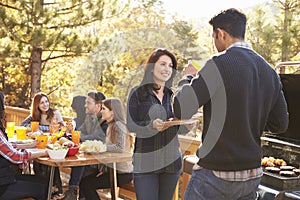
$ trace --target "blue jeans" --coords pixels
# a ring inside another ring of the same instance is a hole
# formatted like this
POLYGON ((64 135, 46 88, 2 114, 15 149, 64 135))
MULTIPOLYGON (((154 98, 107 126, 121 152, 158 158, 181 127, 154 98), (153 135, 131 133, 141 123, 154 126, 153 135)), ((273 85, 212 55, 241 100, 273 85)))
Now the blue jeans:
POLYGON ((86 167, 84 166, 80 166, 76 167, 71 167, 71 171, 69 183, 69 188, 77 188, 75 189, 79 188, 79 184, 83 176, 84 177, 86 174, 86 167))
POLYGON ((247 181, 227 181, 222 179, 215 176, 212 171, 204 168, 198 170, 194 170, 191 177, 184 195, 184 200, 244 200, 251 200, 255 199, 257 190, 260 182, 261 178, 251 179, 247 181))
POLYGON ((178 172, 174 173, 135 173, 134 176, 134 186, 136 194, 137 200, 171 200, 173 197, 174 191, 176 187, 177 182, 181 173, 180 169, 178 172))

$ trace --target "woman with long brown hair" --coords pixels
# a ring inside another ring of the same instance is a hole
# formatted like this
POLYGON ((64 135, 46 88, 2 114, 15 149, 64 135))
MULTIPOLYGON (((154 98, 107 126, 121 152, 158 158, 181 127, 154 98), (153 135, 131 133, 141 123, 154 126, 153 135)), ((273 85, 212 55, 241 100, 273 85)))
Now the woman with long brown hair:
MULTIPOLYGON (((33 99, 31 107, 31 113, 21 124, 21 126, 27 126, 27 127, 31 126, 31 121, 35 121, 39 122, 39 130, 43 131, 44 132, 49 132, 50 130, 50 125, 52 124, 56 124, 63 125, 63 119, 59 111, 56 109, 50 107, 50 102, 48 97, 45 93, 39 92, 40 93, 36 93, 33 99)), ((42 176, 49 177, 49 167, 39 163, 35 162, 33 162, 33 166, 34 170, 35 173, 42 176)), ((55 196, 62 196, 63 192, 62 187, 62 183, 60 177, 58 168, 55 168, 54 184, 57 188, 58 191, 53 192, 54 197, 55 196)))
POLYGON ((52 124, 56 123, 63 124, 63 120, 61 115, 59 111, 56 109, 50 107, 50 103, 49 99, 47 95, 41 92, 36 94, 35 95, 32 102, 31 109, 31 113, 21 124, 21 126, 30 126, 30 122, 33 121, 38 121, 39 123, 39 130, 49 132, 49 125, 52 124))
MULTIPOLYGON (((108 98, 103 100, 101 114, 102 112, 102 119, 107 121, 108 127, 106 133, 106 143, 107 151, 112 152, 130 152, 130 138, 128 130, 126 126, 125 114, 124 109, 121 102, 118 98, 108 98)), ((82 179, 79 186, 80 190, 80 196, 83 196, 87 199, 92 200, 99 199, 98 195, 96 191, 98 189, 109 188, 110 186, 109 171, 102 171, 89 175, 82 179)), ((117 163, 117 182, 118 186, 128 183, 132 180, 132 173, 133 167, 131 161, 127 162, 117 163)))

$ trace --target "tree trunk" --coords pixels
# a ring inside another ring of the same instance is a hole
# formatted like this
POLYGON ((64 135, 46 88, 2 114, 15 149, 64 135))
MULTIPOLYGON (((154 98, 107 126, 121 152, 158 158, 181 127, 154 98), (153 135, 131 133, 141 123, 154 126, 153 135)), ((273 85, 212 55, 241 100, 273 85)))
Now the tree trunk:
MULTIPOLYGON (((290 8, 290 3, 289 1, 285 1, 283 4, 284 6, 283 10, 284 14, 283 25, 282 30, 282 34, 281 57, 281 61, 283 62, 288 60, 289 59, 288 56, 289 52, 288 46, 290 42, 289 34, 288 32, 288 28, 290 25, 290 23, 289 23, 291 19, 290 12, 291 6, 290 8)), ((284 66, 280 69, 280 73, 284 73, 285 71, 285 66, 284 66)))
POLYGON ((5 68, 2 64, 1 67, 2 81, 1 79, 2 89, 5 94, 6 93, 5 90, 5 77, 6 75, 4 70, 5 68))
POLYGON ((33 98, 36 93, 40 92, 41 71, 42 59, 42 48, 40 47, 33 46, 33 48, 31 54, 30 62, 31 76, 31 92, 30 97, 33 98))

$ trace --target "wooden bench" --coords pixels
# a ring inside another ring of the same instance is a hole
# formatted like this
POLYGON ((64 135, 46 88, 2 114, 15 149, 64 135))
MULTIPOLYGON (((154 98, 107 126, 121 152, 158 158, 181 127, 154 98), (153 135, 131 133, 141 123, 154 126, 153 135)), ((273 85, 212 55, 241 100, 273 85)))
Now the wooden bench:
POLYGON ((119 187, 119 196, 122 197, 130 198, 132 200, 136 200, 136 195, 135 193, 133 181, 130 181, 132 182, 123 185, 119 187))
MULTIPOLYGON (((128 198, 132 200, 136 200, 136 196, 134 188, 134 184, 133 181, 127 184, 123 184, 125 185, 120 186, 119 191, 119 195, 120 197, 124 197, 128 198)), ((174 196, 173 195, 173 200, 177 200, 178 198, 178 186, 177 184, 177 189, 175 189, 174 196)))

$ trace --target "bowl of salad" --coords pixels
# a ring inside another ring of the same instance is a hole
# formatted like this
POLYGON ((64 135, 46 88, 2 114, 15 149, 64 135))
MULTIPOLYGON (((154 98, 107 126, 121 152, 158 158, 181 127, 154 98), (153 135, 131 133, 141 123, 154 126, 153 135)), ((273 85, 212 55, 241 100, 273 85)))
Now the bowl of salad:
POLYGON ((61 160, 65 158, 68 152, 68 148, 67 147, 63 147, 63 146, 61 147, 56 147, 52 149, 47 149, 47 152, 50 158, 56 160, 61 160))

